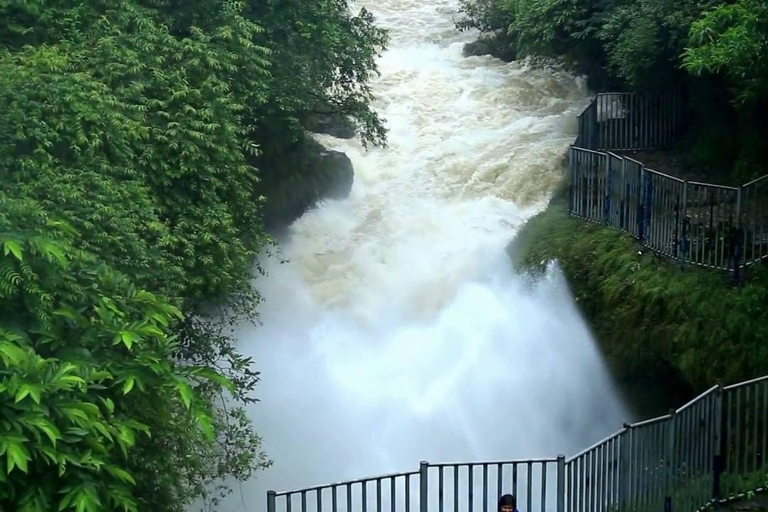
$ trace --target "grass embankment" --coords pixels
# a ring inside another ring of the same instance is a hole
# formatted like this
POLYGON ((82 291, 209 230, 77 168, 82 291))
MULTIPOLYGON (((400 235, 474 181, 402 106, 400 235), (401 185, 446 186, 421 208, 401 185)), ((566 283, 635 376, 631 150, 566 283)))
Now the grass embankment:
POLYGON ((545 210, 526 225, 511 247, 511 256, 518 267, 536 272, 543 270, 549 262, 556 260, 566 275, 574 295, 619 383, 629 395, 639 414, 664 413, 667 407, 678 406, 693 393, 708 387, 717 382, 730 383, 768 373, 768 271, 762 265, 746 273, 737 285, 726 273, 677 264, 644 249, 630 236, 615 229, 568 217, 565 198, 557 197, 545 210))

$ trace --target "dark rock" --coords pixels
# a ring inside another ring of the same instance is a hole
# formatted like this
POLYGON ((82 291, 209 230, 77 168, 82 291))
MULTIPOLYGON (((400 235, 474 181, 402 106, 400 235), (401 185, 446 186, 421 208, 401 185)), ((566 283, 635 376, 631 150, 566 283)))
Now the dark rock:
POLYGON ((463 57, 478 56, 489 55, 492 51, 491 45, 487 42, 483 40, 477 40, 477 41, 466 43, 463 48, 463 57))
POLYGON ((284 229, 323 199, 343 199, 349 195, 354 179, 354 170, 350 159, 342 152, 330 150, 308 135, 279 155, 273 155, 269 159, 256 164, 263 176, 259 193, 267 198, 264 210, 265 224, 269 230, 275 232, 284 229))
POLYGON ((315 133, 327 134, 342 139, 350 139, 355 137, 356 133, 354 127, 347 117, 340 114, 332 113, 316 113, 308 116, 303 123, 304 127, 309 131, 315 133))
POLYGON ((490 55, 506 62, 510 62, 517 59, 517 50, 514 44, 510 41, 508 37, 501 35, 495 35, 482 37, 475 41, 466 44, 463 48, 463 53, 464 57, 475 56, 490 55))

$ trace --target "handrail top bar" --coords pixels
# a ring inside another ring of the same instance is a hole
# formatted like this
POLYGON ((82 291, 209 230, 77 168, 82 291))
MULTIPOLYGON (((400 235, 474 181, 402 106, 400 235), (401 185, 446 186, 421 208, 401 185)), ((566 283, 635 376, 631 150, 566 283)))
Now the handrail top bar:
POLYGON ((760 377, 747 381, 731 385, 724 387, 724 391, 728 391, 754 384, 759 382, 768 380, 768 375, 760 377))
POLYGON ((706 397, 719 389, 720 387, 719 385, 715 385, 704 392, 681 407, 674 412, 677 414, 679 414, 697 403, 706 397))
POLYGON ((623 157, 625 161, 628 161, 637 165, 641 167, 642 168, 644 168, 644 164, 630 157, 626 156, 624 157, 623 157))
POLYGON ((395 473, 344 481, 328 484, 319 485, 311 487, 286 491, 277 492, 275 497, 289 496, 297 494, 320 491, 337 487, 359 484, 363 484, 380 480, 394 479, 404 477, 418 475, 420 471, 409 471, 411 472, 399 473, 395 473))
POLYGON ((735 191, 739 191, 739 187, 735 187, 708 183, 692 181, 689 181, 688 184, 690 185, 717 188, 735 191))
POLYGON ((650 168, 645 167, 645 170, 652 173, 681 183, 685 183, 685 180, 665 173, 654 170, 650 168))
MULTIPOLYGON (((283 497, 358 484, 363 484, 380 480, 401 478, 419 475, 420 470, 400 473, 395 473, 352 480, 287 491, 275 492, 275 497, 283 497)), ((470 462, 458 463, 427 463, 427 467, 450 467, 496 465, 547 463, 558 463, 559 457, 552 458, 522 459, 503 461, 470 462)), ((607 442, 616 438, 634 428, 645 426, 671 419, 672 415, 668 414, 659 417, 627 425, 619 431, 571 457, 564 460, 566 464, 570 463, 592 450, 607 442)), ((768 375, 747 381, 723 387, 725 392, 768 380, 768 375)), ((679 413, 721 387, 717 385, 709 389, 687 404, 674 412, 679 413)))
POLYGON ((591 153, 603 156, 606 156, 606 153, 599 151, 575 146, 571 146, 571 149, 574 150, 587 153, 591 153))
POLYGON ((530 459, 503 460, 495 461, 462 462, 442 463, 429 463, 428 467, 432 468, 459 467, 465 466, 469 467, 478 466, 507 465, 516 465, 539 464, 555 463, 559 460, 556 458, 534 458, 530 459))
POLYGON ((588 453, 598 447, 618 437, 627 432, 627 428, 622 428, 622 429, 600 441, 594 444, 571 457, 566 459, 566 463, 572 462, 574 460, 588 453))
POLYGON ((635 428, 647 426, 657 423, 663 422, 672 418, 672 414, 667 414, 659 417, 630 424, 630 428, 635 428))
POLYGON ((612 152, 613 151, 607 151, 608 156, 610 156, 620 159, 622 159, 623 161, 624 157, 622 156, 617 154, 612 152))
POLYGON ((764 180, 768 179, 768 174, 753 180, 741 186, 743 187, 747 187, 755 184, 763 180, 764 180))

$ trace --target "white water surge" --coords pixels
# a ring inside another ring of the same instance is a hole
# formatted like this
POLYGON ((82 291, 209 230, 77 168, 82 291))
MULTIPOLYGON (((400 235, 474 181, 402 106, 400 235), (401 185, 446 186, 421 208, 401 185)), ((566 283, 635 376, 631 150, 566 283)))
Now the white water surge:
POLYGON ((563 280, 555 270, 533 287, 511 271, 504 249, 525 220, 542 207, 562 172, 561 159, 575 136, 576 116, 588 101, 584 82, 563 71, 504 63, 489 57, 462 58, 462 44, 474 37, 455 31, 456 0, 367 0, 363 3, 392 34, 391 48, 380 60, 382 75, 376 82, 377 108, 388 122, 390 147, 364 151, 357 142, 323 138, 321 142, 348 153, 357 171, 350 198, 325 203, 296 222, 281 247, 289 263, 267 262, 268 277, 257 281, 266 301, 260 312, 264 326, 241 332, 240 350, 254 358, 263 378, 252 415, 275 466, 235 491, 223 510, 264 510, 266 489, 280 490, 416 468, 419 462, 490 460, 572 454, 620 427, 629 418, 616 395, 588 331, 577 312, 563 280))

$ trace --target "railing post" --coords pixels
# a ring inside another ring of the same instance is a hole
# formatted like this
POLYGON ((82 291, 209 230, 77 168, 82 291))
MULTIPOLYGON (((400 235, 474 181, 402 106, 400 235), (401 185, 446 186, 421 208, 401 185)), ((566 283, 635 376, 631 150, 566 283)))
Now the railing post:
POLYGON ((419 507, 420 512, 428 512, 428 473, 429 463, 425 461, 420 461, 420 492, 419 496, 420 508, 419 507))
POLYGON ((565 460, 565 456, 561 454, 557 456, 557 488, 556 511, 559 512, 565 512, 565 477, 566 473, 565 460))
POLYGON ((629 510, 630 494, 630 469, 629 462, 632 425, 626 422, 622 427, 626 430, 620 439, 620 453, 619 488, 618 492, 619 496, 619 510, 629 510))
POLYGON ((688 180, 684 180, 683 186, 681 212, 680 240, 678 242, 678 258, 684 262, 687 251, 687 239, 686 241, 687 232, 688 190, 688 180))
POLYGON ((719 509, 719 503, 724 497, 722 492, 721 481, 722 474, 725 470, 725 459, 727 452, 727 417, 728 411, 724 404, 724 390, 722 384, 718 383, 718 388, 716 392, 715 405, 715 426, 713 467, 713 482, 712 497, 715 503, 716 509, 719 509))
POLYGON ((736 206, 736 217, 735 228, 732 232, 733 239, 733 243, 734 278, 738 280, 740 273, 741 251, 740 242, 742 238, 741 234, 742 232, 741 209, 743 187, 739 187, 737 191, 736 206))
POLYGON ((270 489, 267 493, 267 512, 276 512, 276 492, 270 489))
POLYGON ((607 156, 606 175, 604 196, 603 213, 603 223, 610 224, 611 203, 613 179, 613 159, 611 153, 608 151, 607 156))
POLYGON ((665 511, 668 505, 671 508, 672 493, 675 479, 674 474, 676 470, 676 461, 673 461, 673 457, 675 452, 675 444, 676 412, 673 408, 669 413, 670 417, 668 425, 665 459, 666 470, 665 473, 665 511))
POLYGON ((569 149, 569 164, 570 168, 569 193, 569 204, 568 209, 569 215, 573 215, 574 205, 574 185, 576 181, 576 159, 575 150, 573 146, 569 149))

